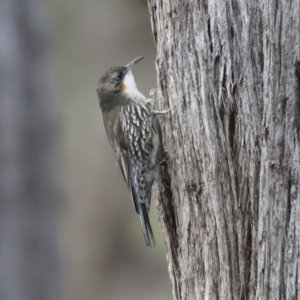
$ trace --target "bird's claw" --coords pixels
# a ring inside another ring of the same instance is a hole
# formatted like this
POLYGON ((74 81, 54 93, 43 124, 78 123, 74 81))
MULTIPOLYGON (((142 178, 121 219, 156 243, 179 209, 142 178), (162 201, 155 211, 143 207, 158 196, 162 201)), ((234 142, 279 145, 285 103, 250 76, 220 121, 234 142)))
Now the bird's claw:
POLYGON ((157 96, 154 95, 157 94, 158 89, 154 88, 150 90, 149 94, 150 98, 146 100, 146 104, 151 103, 151 113, 155 115, 163 115, 169 113, 172 109, 173 107, 169 109, 160 111, 158 110, 154 110, 154 108, 156 104, 157 96))
POLYGON ((149 95, 152 100, 154 97, 153 98, 154 94, 158 91, 156 90, 158 89, 154 88, 150 90, 149 95))
POLYGON ((156 104, 156 100, 155 93, 158 91, 156 90, 158 89, 154 88, 150 90, 149 95, 151 97, 145 100, 146 104, 150 104, 150 108, 152 112, 153 111, 153 107, 154 108, 156 104))
POLYGON ((157 110, 153 110, 152 113, 158 115, 163 115, 168 113, 174 108, 172 107, 166 110, 159 111, 157 110))

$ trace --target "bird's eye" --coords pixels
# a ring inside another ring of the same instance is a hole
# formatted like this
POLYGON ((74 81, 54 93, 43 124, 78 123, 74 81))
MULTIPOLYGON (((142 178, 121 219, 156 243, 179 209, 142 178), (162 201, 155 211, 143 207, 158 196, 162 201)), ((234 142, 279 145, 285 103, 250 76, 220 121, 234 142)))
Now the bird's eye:
POLYGON ((117 79, 115 80, 121 81, 123 78, 123 73, 121 72, 117 74, 115 78, 117 79))

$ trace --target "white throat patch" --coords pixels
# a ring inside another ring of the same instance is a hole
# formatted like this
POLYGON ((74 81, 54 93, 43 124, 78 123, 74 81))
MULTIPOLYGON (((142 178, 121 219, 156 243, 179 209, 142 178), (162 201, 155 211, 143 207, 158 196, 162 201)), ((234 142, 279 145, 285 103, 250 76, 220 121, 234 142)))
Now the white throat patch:
POLYGON ((123 82, 124 86, 125 84, 124 94, 133 99, 146 99, 146 97, 138 90, 135 82, 134 77, 131 70, 129 70, 125 76, 123 82))

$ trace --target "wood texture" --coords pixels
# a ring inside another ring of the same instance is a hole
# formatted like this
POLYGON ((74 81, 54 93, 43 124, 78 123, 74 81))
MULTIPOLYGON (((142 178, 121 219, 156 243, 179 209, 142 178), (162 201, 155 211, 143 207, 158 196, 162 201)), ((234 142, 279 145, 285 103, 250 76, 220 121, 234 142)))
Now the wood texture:
POLYGON ((170 115, 162 120, 165 144, 168 159, 162 168, 159 189, 158 209, 164 233, 170 275, 173 286, 174 299, 210 299, 299 299, 300 219, 299 132, 300 118, 300 1, 272 1, 166 0, 148 0, 153 34, 157 47, 156 65, 158 76, 158 88, 162 95, 161 108, 174 107, 170 115))

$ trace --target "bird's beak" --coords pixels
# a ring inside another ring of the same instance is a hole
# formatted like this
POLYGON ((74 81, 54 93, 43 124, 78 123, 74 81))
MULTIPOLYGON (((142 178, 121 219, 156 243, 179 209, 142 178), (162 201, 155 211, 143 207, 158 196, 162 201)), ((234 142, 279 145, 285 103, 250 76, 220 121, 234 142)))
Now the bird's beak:
POLYGON ((138 57, 133 60, 126 65, 125 66, 127 71, 130 70, 133 66, 133 65, 137 63, 145 57, 141 56, 139 57, 138 57))

